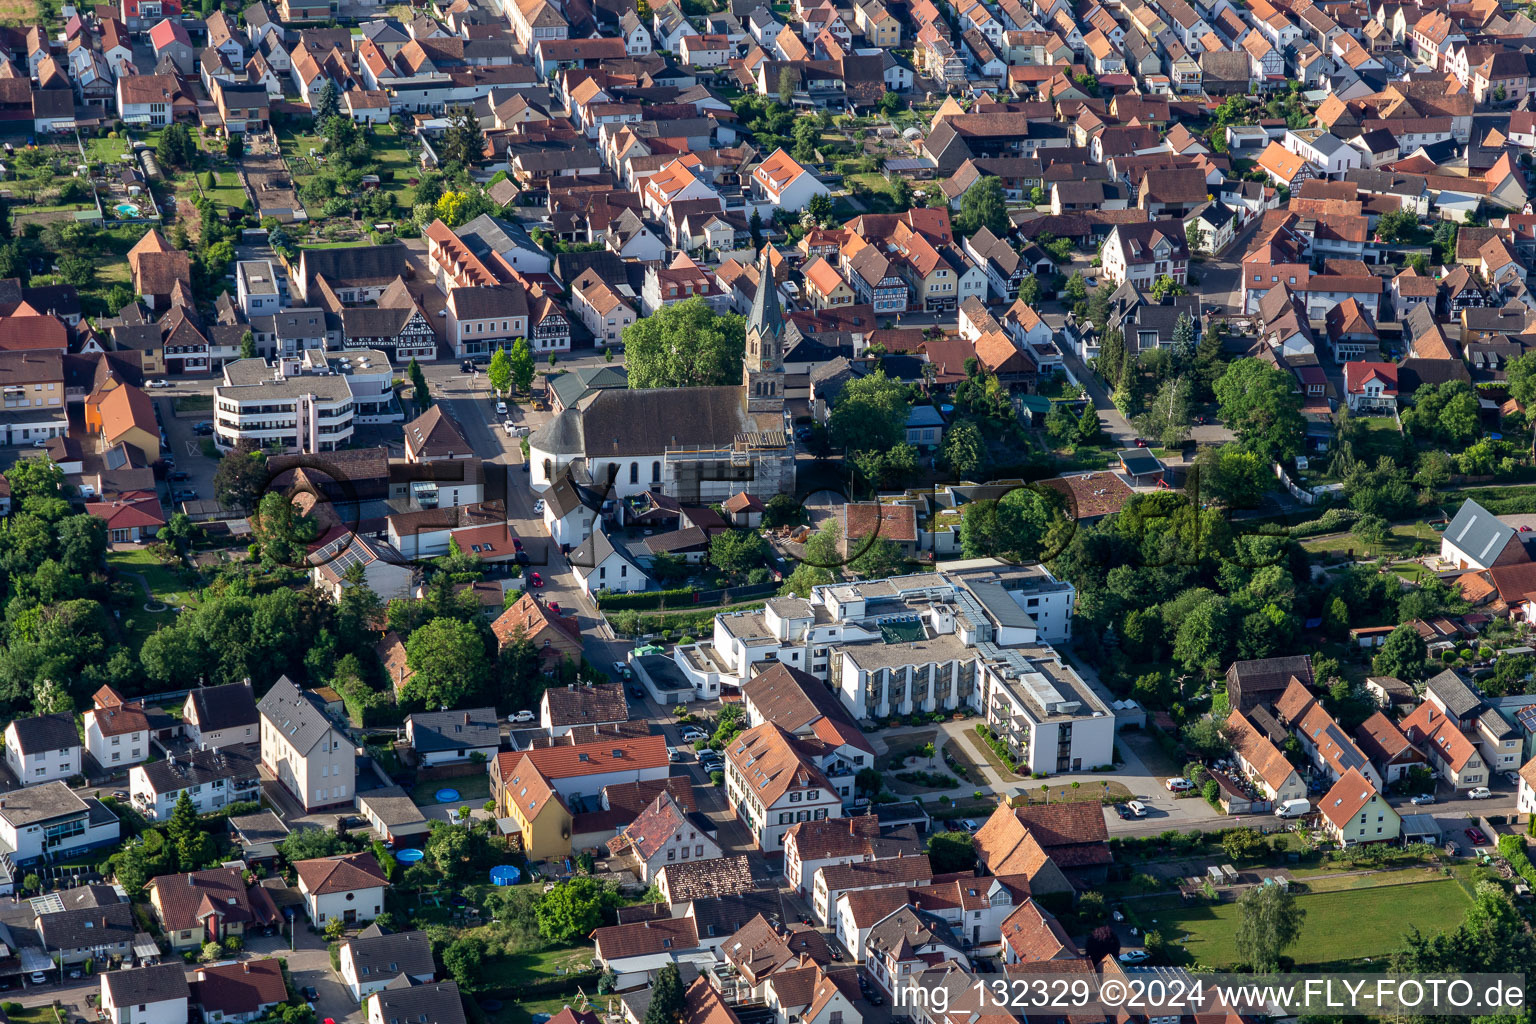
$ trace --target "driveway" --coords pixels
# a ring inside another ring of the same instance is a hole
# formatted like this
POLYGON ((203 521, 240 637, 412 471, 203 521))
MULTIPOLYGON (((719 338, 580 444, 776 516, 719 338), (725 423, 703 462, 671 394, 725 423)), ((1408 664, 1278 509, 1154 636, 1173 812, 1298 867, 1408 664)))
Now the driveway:
POLYGON ((311 932, 307 921, 301 917, 295 920, 293 948, 290 952, 288 944, 279 938, 264 938, 252 940, 247 951, 266 956, 277 956, 286 959, 294 987, 301 992, 308 987, 314 987, 319 995, 315 1003, 316 1015, 319 1020, 331 1018, 337 1021, 363 1021, 366 1017, 332 968, 325 940, 322 936, 311 932))

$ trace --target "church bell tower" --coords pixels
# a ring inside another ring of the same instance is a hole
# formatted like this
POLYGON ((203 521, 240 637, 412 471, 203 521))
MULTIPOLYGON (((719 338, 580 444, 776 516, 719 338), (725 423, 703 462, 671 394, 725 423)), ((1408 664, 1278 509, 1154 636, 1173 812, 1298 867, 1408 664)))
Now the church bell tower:
POLYGON ((782 412, 785 400, 785 376, 783 365, 784 324, 771 265, 768 257, 769 249, 765 245, 759 261, 758 285, 747 323, 743 378, 746 406, 748 413, 771 413, 782 412))

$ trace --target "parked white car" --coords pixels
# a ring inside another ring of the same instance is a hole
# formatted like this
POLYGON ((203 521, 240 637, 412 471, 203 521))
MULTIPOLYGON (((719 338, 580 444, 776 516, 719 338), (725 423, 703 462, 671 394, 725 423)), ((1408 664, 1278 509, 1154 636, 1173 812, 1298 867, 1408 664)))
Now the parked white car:
POLYGON ((536 720, 535 714, 530 710, 522 710, 508 716, 508 721, 512 723, 530 723, 536 720))
POLYGON ((1468 792, 1468 798, 1474 800, 1490 799, 1493 795, 1491 791, 1488 787, 1476 787, 1468 792))
POLYGON ((1185 792, 1194 789, 1193 783, 1187 778, 1180 777, 1168 779, 1165 783, 1165 787, 1171 792, 1185 792))

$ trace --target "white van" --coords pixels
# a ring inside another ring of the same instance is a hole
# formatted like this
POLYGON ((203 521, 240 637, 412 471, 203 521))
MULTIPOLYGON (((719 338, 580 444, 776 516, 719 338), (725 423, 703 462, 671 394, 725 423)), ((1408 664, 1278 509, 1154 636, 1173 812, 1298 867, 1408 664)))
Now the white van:
POLYGON ((1310 813, 1312 808, 1309 801, 1305 799, 1293 799, 1285 802, 1276 812, 1277 817, 1284 818, 1298 818, 1310 813))

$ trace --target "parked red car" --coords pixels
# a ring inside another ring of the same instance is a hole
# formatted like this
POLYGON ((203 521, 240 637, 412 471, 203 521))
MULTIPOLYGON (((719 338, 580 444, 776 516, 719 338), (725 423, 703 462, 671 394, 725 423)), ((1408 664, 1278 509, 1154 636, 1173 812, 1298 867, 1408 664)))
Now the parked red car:
POLYGON ((540 573, 536 572, 532 572, 529 576, 530 585, 536 588, 542 587, 544 585, 540 573))

